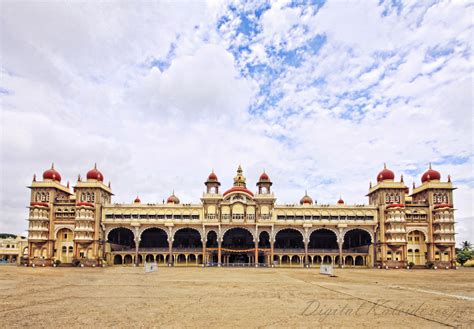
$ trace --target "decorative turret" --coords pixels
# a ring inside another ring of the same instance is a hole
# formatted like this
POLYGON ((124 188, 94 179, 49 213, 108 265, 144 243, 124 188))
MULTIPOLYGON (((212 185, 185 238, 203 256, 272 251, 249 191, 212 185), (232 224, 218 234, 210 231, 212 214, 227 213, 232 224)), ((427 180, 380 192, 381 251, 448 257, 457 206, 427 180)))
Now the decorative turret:
POLYGON ((241 165, 239 165, 237 170, 237 174, 234 178, 234 186, 246 187, 246 178, 247 177, 243 176, 243 171, 241 167, 241 165))
POLYGON ((271 182, 269 177, 265 171, 265 169, 261 175, 260 174, 259 180, 256 185, 257 185, 258 189, 258 193, 260 194, 265 193, 263 194, 268 194, 270 193, 270 189, 272 185, 272 182, 271 182))
POLYGON ((221 185, 216 174, 215 175, 214 170, 212 170, 212 171, 209 175, 207 180, 204 184, 206 185, 207 193, 210 194, 218 194, 219 192, 219 186, 221 185))

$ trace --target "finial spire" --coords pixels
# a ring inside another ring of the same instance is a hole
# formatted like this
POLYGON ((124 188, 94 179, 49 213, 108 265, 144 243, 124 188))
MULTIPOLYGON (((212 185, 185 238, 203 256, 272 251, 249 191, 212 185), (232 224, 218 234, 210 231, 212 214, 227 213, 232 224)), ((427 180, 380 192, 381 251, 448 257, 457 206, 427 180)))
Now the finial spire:
POLYGON ((430 161, 429 164, 429 169, 432 169, 432 166, 430 161))
POLYGON ((67 182, 67 188, 71 187, 70 186, 70 184, 68 180, 67 182))
POLYGON ((97 169, 97 163, 95 161, 94 165, 94 169, 97 169))
POLYGON ((82 181, 81 180, 81 176, 82 175, 78 174, 78 182, 82 181))
POLYGON ((54 169, 54 162, 52 162, 51 169, 54 169))
POLYGON ((401 174, 401 182, 404 182, 403 174, 401 174))
POLYGON ((451 177, 449 173, 448 176, 448 182, 451 182, 451 177))
POLYGON ((386 163, 384 161, 384 169, 386 169, 386 163))
POLYGON ((33 177, 33 181, 36 182, 36 174, 34 174, 33 177))
POLYGON ((413 184, 412 185, 414 190, 415 188, 415 182, 413 180, 413 184))

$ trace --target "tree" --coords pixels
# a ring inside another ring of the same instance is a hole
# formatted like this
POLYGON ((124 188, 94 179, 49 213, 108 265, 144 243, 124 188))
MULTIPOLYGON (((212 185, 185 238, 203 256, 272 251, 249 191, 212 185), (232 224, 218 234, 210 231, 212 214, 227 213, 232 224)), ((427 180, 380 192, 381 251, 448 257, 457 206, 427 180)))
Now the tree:
POLYGON ((472 244, 468 241, 463 241, 461 244, 462 250, 472 250, 472 244))
POLYGON ((458 251, 456 257, 457 255, 457 260, 461 265, 462 267, 468 261, 472 259, 473 254, 472 250, 468 249, 462 249, 458 251))

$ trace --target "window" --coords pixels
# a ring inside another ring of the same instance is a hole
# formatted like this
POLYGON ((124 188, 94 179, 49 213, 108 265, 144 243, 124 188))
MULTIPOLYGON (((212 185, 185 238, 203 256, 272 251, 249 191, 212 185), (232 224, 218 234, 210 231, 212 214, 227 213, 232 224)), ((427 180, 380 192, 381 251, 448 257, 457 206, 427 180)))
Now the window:
POLYGON ((67 252, 67 247, 65 246, 62 247, 62 252, 65 252, 63 253, 67 252))
POLYGON ((66 232, 63 237, 65 239, 67 239, 68 235, 66 232))
POLYGON ((73 248, 71 245, 69 248, 69 252, 73 253, 71 252, 73 252, 73 248))
POLYGON ((84 252, 80 252, 80 257, 83 258, 84 258, 84 252))

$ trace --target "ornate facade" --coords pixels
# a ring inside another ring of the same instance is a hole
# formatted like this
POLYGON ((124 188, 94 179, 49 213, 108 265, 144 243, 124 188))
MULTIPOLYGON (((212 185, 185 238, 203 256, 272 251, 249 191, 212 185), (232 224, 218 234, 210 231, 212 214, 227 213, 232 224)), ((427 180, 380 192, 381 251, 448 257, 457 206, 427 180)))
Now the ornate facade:
POLYGON ((247 188, 246 178, 239 165, 233 186, 221 193, 221 184, 213 171, 205 182, 205 190, 199 204, 183 204, 174 193, 163 203, 145 204, 137 197, 131 204, 113 204, 110 183, 105 186, 102 173, 95 167, 87 173, 85 181, 79 177, 72 191, 68 185, 61 185, 61 175, 53 167, 44 172, 42 182, 33 178, 29 211, 29 264, 76 263, 94 266, 103 264, 130 265, 153 261, 170 266, 314 266, 328 262, 341 267, 372 266, 398 268, 410 265, 423 266, 428 262, 444 267, 455 267, 453 189, 449 175, 447 181, 441 181, 441 175, 431 168, 422 176, 421 185, 413 187, 411 194, 402 177, 397 182, 393 172, 385 168, 377 175, 377 185, 370 184, 368 205, 348 205, 341 199, 334 204, 317 204, 306 192, 298 204, 278 205, 271 189, 273 183, 265 172, 260 175, 255 194, 247 188))

